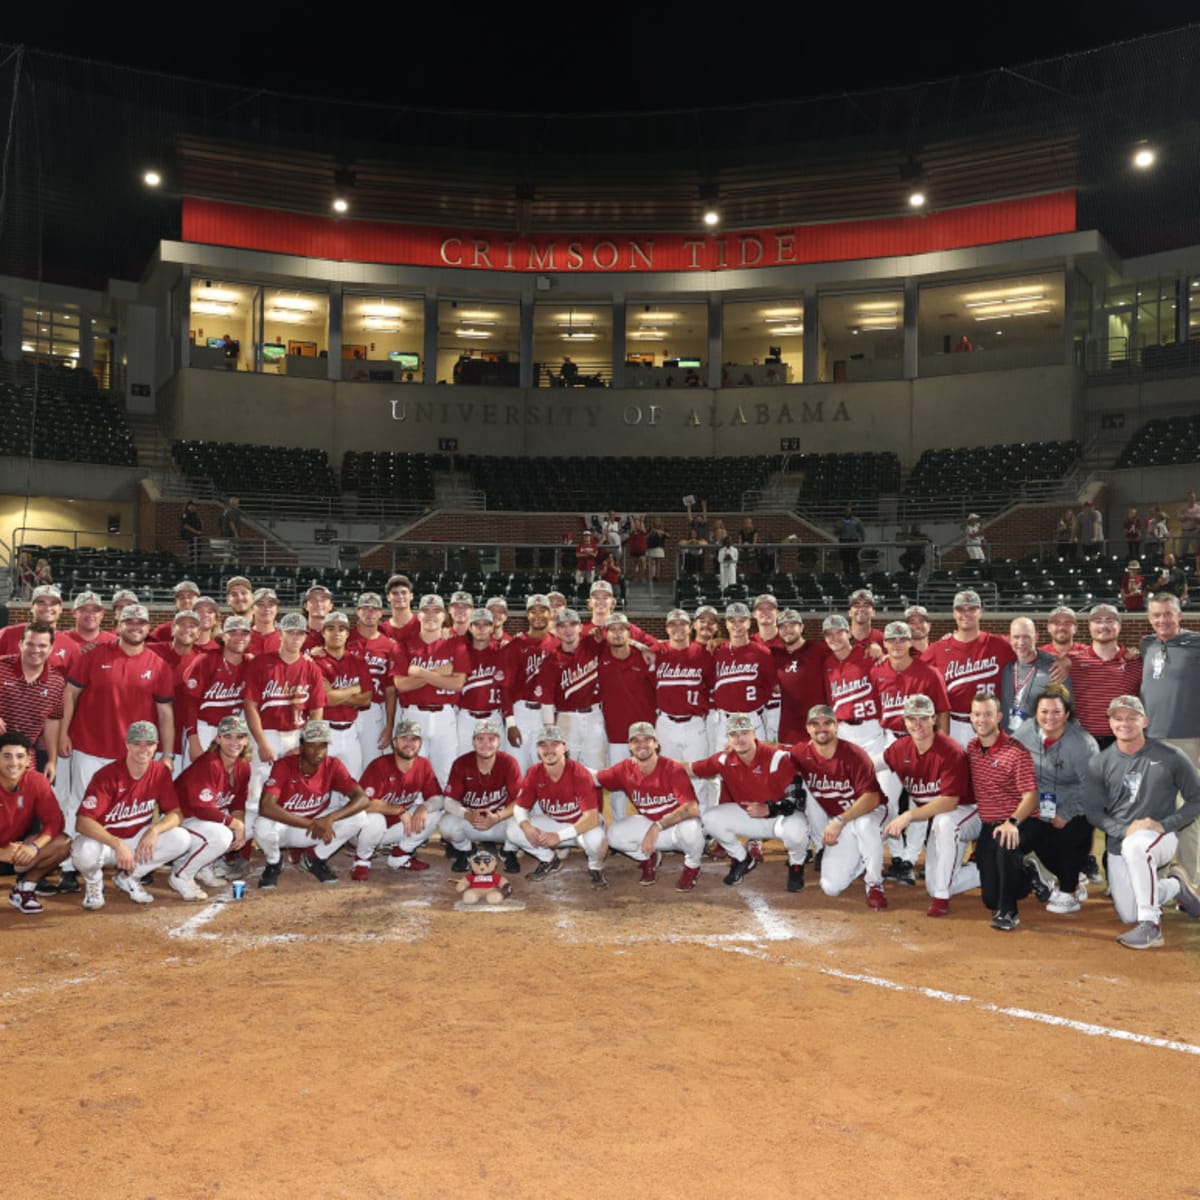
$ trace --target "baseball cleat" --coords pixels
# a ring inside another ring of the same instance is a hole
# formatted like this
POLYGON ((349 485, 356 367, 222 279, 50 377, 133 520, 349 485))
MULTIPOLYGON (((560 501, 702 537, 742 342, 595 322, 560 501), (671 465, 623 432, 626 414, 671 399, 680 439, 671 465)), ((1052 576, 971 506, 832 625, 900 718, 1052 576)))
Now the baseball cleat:
POLYGON ((1163 945, 1163 939, 1159 925, 1149 921, 1142 921, 1116 939, 1118 943, 1127 948, 1135 950, 1145 950, 1163 945))
POLYGON ((356 862, 352 870, 351 877, 352 881, 361 882, 365 882, 369 881, 370 867, 368 863, 356 862))
POLYGON ((1050 876, 1036 856, 1031 853, 1026 855, 1023 860, 1024 872, 1029 883, 1030 889, 1040 903, 1047 903, 1058 884, 1054 878, 1050 876))
POLYGON ((888 903, 886 895, 882 886, 877 884, 868 886, 866 890, 866 901, 867 907, 873 910, 880 910, 888 908, 888 903))
POLYGON ((641 871, 639 883, 643 885, 654 885, 657 879, 657 870, 662 860, 662 853, 656 850, 652 855, 641 863, 641 871))
POLYGON ((948 915, 950 910, 949 900, 945 898, 933 898, 927 910, 927 916, 934 918, 942 917, 948 915))
POLYGON ((1194 918, 1200 918, 1200 895, 1191 883, 1185 871, 1179 865, 1174 865, 1167 871, 1168 877, 1178 881, 1180 889, 1179 894, 1176 899, 1180 908, 1190 916, 1194 918))
POLYGON ((208 893, 199 887, 193 879, 188 879, 172 873, 168 876, 168 885, 180 895, 185 901, 202 901, 208 899, 208 893))
POLYGON ((114 882, 118 888, 126 893, 133 902, 140 904, 151 904, 154 898, 143 886, 140 880, 123 872, 118 872, 114 878, 114 882))
POLYGON ((520 875, 522 870, 519 854, 514 851, 505 851, 503 854, 503 871, 505 874, 520 875))
POLYGON ((55 884, 43 877, 36 882, 35 887, 36 894, 40 896, 59 894, 59 886, 55 884))
POLYGON ((453 859, 450 868, 453 873, 467 873, 470 869, 470 864, 467 852, 455 851, 453 859))
POLYGON ((704 854, 715 861, 727 860, 728 855, 724 848, 718 843, 714 839, 710 839, 705 848, 704 854))
POLYGON ((44 908, 37 896, 35 884, 22 885, 18 884, 11 889, 9 897, 9 904, 18 911, 24 914, 32 915, 44 912, 44 908))
POLYGON ((805 886, 805 871, 804 864, 789 864, 786 890, 790 893, 797 893, 802 891, 805 886))
POLYGON ((263 869, 258 885, 260 889, 273 889, 277 887, 283 865, 281 859, 274 863, 268 862, 263 869))
POLYGON ((609 884, 603 870, 601 869, 589 869, 589 874, 592 885, 594 889, 599 890, 607 889, 609 884))
POLYGON ((761 842, 757 840, 750 840, 747 844, 747 850, 750 856, 760 863, 763 861, 763 850, 761 842))
POLYGON ((916 881, 913 865, 904 859, 893 859, 885 876, 897 884, 905 886, 915 886, 916 881))
POLYGON ((548 876, 561 868, 561 860, 556 856, 552 856, 551 859, 544 861, 539 861, 538 865, 528 878, 532 882, 540 882, 548 876))
POLYGON ((1079 911, 1082 905, 1074 893, 1064 893, 1056 887, 1052 892, 1046 907, 1048 912, 1059 914, 1066 914, 1079 911))
POLYGON ((78 873, 74 871, 62 871, 58 888, 59 894, 74 894, 80 892, 80 887, 78 873))
POLYGON ((387 864, 390 869, 412 871, 417 872, 429 869, 430 864, 422 860, 417 859, 414 855, 395 846, 390 852, 387 864))
POLYGON ((689 892, 695 889, 697 880, 700 873, 700 867, 685 867, 674 889, 679 892, 689 892))
POLYGON ((225 876, 218 875, 211 865, 203 868, 197 872, 194 878, 198 884, 210 887, 219 888, 223 885, 225 876))
POLYGON ((733 886, 740 884, 745 875, 754 870, 758 865, 756 860, 748 854, 744 859, 732 861, 730 868, 723 880, 724 885, 733 886))
POLYGON ((994 915, 991 922, 991 927, 997 931, 1010 932, 1015 930, 1019 925, 1019 916, 1014 913, 1005 913, 997 911, 994 915))
POLYGON ((103 879, 99 878, 94 881, 86 881, 86 887, 82 907, 90 911, 95 911, 104 907, 105 903, 103 892, 103 879))
POLYGON ((327 862, 310 852, 303 854, 300 866, 322 884, 332 884, 338 882, 338 876, 329 866, 327 862))

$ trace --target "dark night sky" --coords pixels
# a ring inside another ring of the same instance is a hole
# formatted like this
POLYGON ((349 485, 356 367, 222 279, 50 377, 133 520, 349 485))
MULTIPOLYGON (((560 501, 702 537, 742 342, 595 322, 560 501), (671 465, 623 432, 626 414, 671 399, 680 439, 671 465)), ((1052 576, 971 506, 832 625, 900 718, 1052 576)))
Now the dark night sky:
MULTIPOLYGON (((569 112, 691 107, 793 98, 898 85, 1071 53, 1180 26, 1196 18, 1196 5, 1164 0, 1150 11, 1126 4, 1106 13, 1100 6, 1036 4, 1015 0, 1002 6, 952 6, 942 3, 898 4, 876 14, 863 5, 826 5, 824 15, 799 5, 763 5, 745 10, 695 3, 622 8, 547 6, 542 19, 537 5, 482 9, 473 33, 470 17, 451 7, 444 31, 422 19, 437 9, 393 6, 375 16, 370 5, 358 5, 333 37, 318 24, 263 13, 194 20, 179 12, 187 35, 139 33, 136 18, 106 24, 96 11, 73 23, 51 6, 9 13, 0 27, 0 40, 99 60, 282 91, 437 108, 569 112), (746 21, 730 15, 749 11, 746 21)), ((163 10, 157 9, 152 24, 165 23, 163 10)))

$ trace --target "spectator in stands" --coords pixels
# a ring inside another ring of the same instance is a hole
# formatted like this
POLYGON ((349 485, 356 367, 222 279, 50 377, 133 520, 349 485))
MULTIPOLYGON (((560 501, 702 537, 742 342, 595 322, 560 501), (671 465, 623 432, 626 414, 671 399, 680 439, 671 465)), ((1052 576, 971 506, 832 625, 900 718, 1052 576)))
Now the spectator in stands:
POLYGON ((974 348, 967 335, 964 334, 954 348, 954 353, 965 352, 971 352, 974 348))
POLYGON ((715 545, 721 545, 729 535, 722 518, 718 517, 714 519, 709 540, 715 545))
POLYGON ((596 536, 590 528, 586 528, 582 533, 579 545, 576 550, 576 582, 590 584, 595 576, 595 571, 599 548, 596 536))
POLYGON ((865 539, 865 529, 860 519, 855 515, 852 505, 847 505, 846 510, 836 527, 837 538, 841 547, 840 551, 843 575, 854 576, 859 575, 859 550, 865 539))
POLYGON ((694 500, 689 499, 686 504, 689 527, 689 534, 692 539, 705 544, 710 540, 707 507, 706 499, 701 501, 701 510, 699 514, 693 514, 693 506, 694 500))
POLYGON ((31 595, 34 584, 35 569, 31 553, 23 550, 20 555, 17 570, 17 581, 20 592, 21 599, 27 601, 31 595))
POLYGON ((1177 554, 1184 560, 1191 552, 1200 556, 1200 504, 1195 491, 1189 491, 1183 505, 1177 513, 1180 523, 1177 554))
POLYGON ((631 528, 626 544, 630 577, 635 581, 644 580, 646 576, 648 537, 644 519, 636 516, 631 519, 631 528))
POLYGON ((983 535, 981 523, 979 515, 975 513, 968 514, 964 529, 966 554, 969 559, 976 561, 984 561, 986 540, 983 535))
POLYGON ((738 549, 731 542, 730 536, 725 536, 721 542, 717 556, 719 569, 719 578, 720 586, 723 592, 737 584, 738 549))
POLYGON ((35 566, 33 582, 35 587, 51 585, 54 582, 52 570, 46 558, 38 558, 36 568, 35 566))
POLYGON ((240 342, 227 333, 223 336, 222 347, 225 369, 232 371, 237 370, 240 353, 240 342))
POLYGON ((575 386, 578 376, 578 365, 568 356, 564 356, 560 372, 563 387, 571 387, 575 386))
POLYGON ((1129 509, 1123 528, 1127 544, 1127 553, 1131 559, 1136 559, 1140 556, 1143 531, 1143 526, 1136 507, 1129 509))
POLYGON ((238 497, 231 496, 221 514, 220 521, 221 536, 228 540, 230 552, 235 562, 240 562, 241 552, 240 539, 242 535, 242 517, 240 511, 240 501, 238 497))
POLYGON ((1076 519, 1076 533, 1085 559, 1097 557, 1104 549, 1103 515, 1095 508, 1093 500, 1089 499, 1085 501, 1076 519))
POLYGON ((1076 556, 1075 525, 1075 515, 1072 510, 1067 510, 1060 519, 1056 528, 1055 539, 1056 546, 1059 556, 1066 561, 1073 561, 1076 556))
POLYGON ((1176 556, 1172 553, 1168 552, 1164 557, 1158 578, 1153 586, 1152 590, 1155 594, 1162 593, 1168 593, 1178 598, 1182 607, 1186 606, 1188 591, 1188 584, 1186 572, 1177 563, 1176 556))
POLYGON ((742 527, 739 533, 739 540, 743 565, 743 575, 747 572, 748 564, 756 558, 759 573, 768 573, 772 568, 764 563, 762 554, 755 555, 749 548, 757 545, 759 541, 759 533, 754 527, 753 518, 748 516, 743 519, 742 527))
POLYGON ((194 568, 199 565, 201 544, 203 535, 203 527, 201 517, 195 502, 188 500, 181 515, 180 530, 180 536, 187 546, 187 560, 190 566, 194 568))
POLYGON ((703 571, 704 561, 704 554, 703 547, 706 543, 698 539, 689 532, 688 536, 679 540, 679 547, 682 555, 681 564, 682 571, 688 575, 698 575, 703 571))
POLYGON ((1123 607, 1128 612, 1139 612, 1145 610, 1145 580, 1141 573, 1141 565, 1139 560, 1133 559, 1128 563, 1126 574, 1122 578, 1120 586, 1120 595, 1123 607))
POLYGON ((898 532, 896 541, 904 547, 898 561, 902 571, 918 576, 925 564, 927 550, 930 540, 920 529, 915 521, 909 529, 898 532))
POLYGON ((1162 553, 1170 536, 1169 524, 1166 514, 1159 504, 1153 504, 1146 521, 1142 557, 1152 559, 1158 558, 1162 553))
POLYGON ((651 528, 647 534, 647 566, 649 580, 653 581, 658 577, 662 562, 665 558, 665 547, 669 538, 661 517, 655 517, 651 528))

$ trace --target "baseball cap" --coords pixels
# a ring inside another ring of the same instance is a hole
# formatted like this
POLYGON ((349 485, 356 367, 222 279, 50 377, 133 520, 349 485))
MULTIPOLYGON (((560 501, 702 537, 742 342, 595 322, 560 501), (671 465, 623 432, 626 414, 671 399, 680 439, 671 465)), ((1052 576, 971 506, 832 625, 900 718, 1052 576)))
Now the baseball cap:
POLYGON ((1136 696, 1126 694, 1115 697, 1109 704, 1106 711, 1107 715, 1111 716, 1117 710, 1123 708, 1129 709, 1143 717, 1147 715, 1144 705, 1140 699, 1136 696))
POLYGON ((786 608, 780 612, 778 619, 778 624, 795 623, 803 624, 803 619, 800 613, 796 610, 790 608, 786 608))
POLYGON ((339 624, 349 628, 350 621, 346 613, 339 610, 333 610, 325 618, 324 625, 328 626, 332 624, 337 625, 339 624))
POLYGON ((861 601, 869 603, 874 607, 875 599, 873 594, 869 589, 861 588, 852 592, 848 599, 848 603, 852 605, 857 602, 861 601))
POLYGON ((690 623, 690 619, 686 611, 680 608, 669 610, 664 622, 669 625, 673 622, 679 622, 690 623))
POLYGON ((307 630, 307 620, 301 613, 287 613, 278 621, 278 628, 282 633, 297 632, 303 632, 307 630))
POLYGON ((631 723, 628 733, 628 740, 632 741, 636 737, 646 736, 655 737, 657 736, 653 723, 642 721, 631 723))
POLYGON ((1064 605, 1059 605, 1050 612, 1047 619, 1052 619, 1059 616, 1067 616, 1072 620, 1076 620, 1076 614, 1074 610, 1068 606, 1064 605))
POLYGON ((193 603, 193 611, 199 610, 202 607, 210 607, 215 611, 220 607, 213 598, 206 596, 199 596, 193 603))
POLYGON ((547 604, 552 607, 552 601, 556 598, 565 604, 567 598, 563 592, 555 590, 551 590, 547 595, 547 604))
POLYGON ((894 621, 887 624, 884 631, 884 637, 885 641, 895 639, 911 639, 912 635, 911 629, 907 623, 903 621, 894 621))
POLYGON ((323 592, 332 599, 333 594, 327 586, 318 582, 314 582, 305 590, 305 598, 311 595, 315 592, 323 592))
MULTIPOLYGON (((176 625, 183 621, 194 621, 198 625, 200 620, 199 615, 191 610, 183 610, 175 613, 172 620, 172 625, 176 625)), ((124 612, 128 611, 128 605, 121 616, 124 620, 124 612)))
POLYGON ((715 618, 719 616, 718 610, 713 605, 704 604, 697 608, 695 614, 695 618, 705 615, 711 616, 715 618))
POLYGON ((145 606, 135 602, 131 602, 122 609, 119 620, 122 623, 133 621, 149 621, 149 613, 145 606))
POLYGON ((127 730, 126 739, 126 744, 144 744, 157 743, 159 739, 158 729, 151 721, 136 721, 131 724, 127 730))
POLYGON ((1113 617, 1120 620, 1120 614, 1117 608, 1111 604, 1107 603, 1100 603, 1093 606, 1088 615, 1089 620, 1099 616, 1104 616, 1113 617))
POLYGON ((570 608, 563 608, 556 614, 555 621, 556 624, 580 624, 581 620, 579 614, 574 610, 570 608))
POLYGON ((225 588, 227 594, 234 586, 242 586, 249 590, 253 591, 253 586, 248 578, 241 575, 237 575, 226 581, 225 588))
POLYGON ((546 742, 560 742, 565 744, 566 740, 560 729, 557 725, 546 725, 540 730, 535 743, 539 745, 546 742))
POLYGON ((610 595, 614 595, 612 586, 608 581, 600 579, 593 582, 589 591, 589 595, 600 592, 610 595))
POLYGON ((301 741, 314 743, 321 742, 328 743, 331 739, 331 728, 330 723, 324 720, 309 719, 303 728, 301 735, 301 741))
POLYGON ((462 590, 457 590, 451 595, 450 602, 451 606, 460 604, 474 607, 474 598, 472 594, 462 590))
POLYGON ((267 601, 272 601, 278 604, 278 596, 274 589, 263 587, 254 591, 252 600, 255 605, 267 601))
POLYGON ((493 626, 495 620, 493 614, 486 608, 476 608, 472 610, 469 619, 469 623, 485 623, 493 626))
POLYGON ((196 583, 190 580, 183 580, 174 585, 172 590, 174 595, 178 595, 185 592, 190 592, 196 595, 200 595, 200 588, 196 583))
POLYGON ((765 593, 756 597, 752 606, 755 610, 761 605, 771 606, 778 610, 779 606, 779 602, 773 594, 765 593))
POLYGON ((924 606, 918 604, 909 606, 904 613, 905 620, 913 615, 918 615, 928 617, 928 609, 924 606))
POLYGON ((1126 570, 1137 571, 1141 569, 1141 564, 1139 560, 1133 559, 1128 562, 1126 570))
POLYGON ((907 696, 904 702, 903 715, 915 717, 933 717, 935 713, 935 705, 931 698, 922 694, 916 694, 907 696))
POLYGON ((831 706, 823 704, 818 704, 810 707, 806 717, 806 721, 810 722, 821 719, 837 719, 835 711, 831 706))
POLYGON ((621 612, 615 612, 609 616, 606 627, 621 626, 629 627, 630 623, 627 615, 621 612))
POLYGON ((423 738, 422 730, 418 721, 412 720, 402 720, 396 723, 393 739, 409 736, 423 738))
POLYGON ((356 597, 355 604, 355 608, 374 608, 383 609, 382 597, 378 593, 372 592, 362 592, 356 597))
POLYGON ((973 512, 969 513, 966 519, 969 521, 974 520, 979 520, 979 514, 973 512))
POLYGON ((726 608, 724 615, 726 619, 733 618, 751 618, 751 612, 749 608, 745 603, 739 602, 731 602, 726 608))
MULTIPOLYGON (((243 616, 237 615, 230 615, 224 620, 222 628, 222 632, 226 634, 237 632, 251 632, 252 627, 249 619, 243 616)), ((190 614, 177 614, 176 621, 181 616, 186 616, 190 614)))
POLYGON ((93 591, 85 591, 76 595, 71 606, 75 610, 90 606, 104 608, 104 603, 99 595, 93 591))
POLYGON ((485 607, 489 609, 498 608, 502 609, 507 613, 508 607, 506 599, 502 596, 494 596, 487 599, 485 607))
POLYGON ((822 633, 834 630, 849 630, 849 623, 846 617, 840 614, 831 614, 824 618, 822 624, 822 633))
POLYGON ((249 735, 248 726, 244 718, 240 715, 222 717, 217 729, 218 736, 232 735, 249 735))
POLYGON ((549 600, 545 594, 533 594, 526 597, 525 604, 526 611, 534 607, 550 607, 549 600))
POLYGON ((434 594, 426 594, 421 596, 418 607, 421 611, 427 608, 444 610, 446 606, 440 595, 434 594))
POLYGON ((977 591, 968 589, 959 592, 955 595, 953 605, 955 609, 962 607, 982 607, 981 599, 977 591))
POLYGON ((755 723, 753 717, 747 713, 735 713, 729 715, 726 720, 726 733, 743 732, 755 732, 755 723))
POLYGON ((385 592, 389 592, 393 587, 402 586, 412 591, 412 584, 410 580, 406 575, 400 574, 395 574, 389 577, 385 586, 385 592))
POLYGON ((492 720, 477 720, 473 730, 473 737, 484 735, 491 735, 500 736, 501 732, 499 724, 492 720))
MULTIPOLYGON (((114 606, 119 603, 138 603, 138 597, 134 591, 127 589, 118 589, 114 593, 112 602, 114 606)), ((57 589, 52 589, 54 594, 57 594, 57 589)), ((32 598, 37 599, 36 595, 32 598)))
MULTIPOLYGON (((31 596, 31 601, 35 601, 42 598, 50 598, 62 602, 61 590, 55 585, 39 585, 33 589, 31 596)), ((136 599, 136 595, 132 598, 136 599)))

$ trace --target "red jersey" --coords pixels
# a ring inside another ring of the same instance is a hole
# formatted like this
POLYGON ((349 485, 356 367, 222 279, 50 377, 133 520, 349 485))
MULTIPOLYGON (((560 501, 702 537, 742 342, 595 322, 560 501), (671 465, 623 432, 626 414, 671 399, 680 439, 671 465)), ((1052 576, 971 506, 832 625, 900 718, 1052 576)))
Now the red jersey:
POLYGON ((806 641, 797 649, 789 650, 781 644, 771 647, 781 698, 780 720, 778 737, 780 742, 787 744, 808 739, 807 715, 812 706, 826 703, 824 664, 830 653, 823 641, 806 641))
POLYGON ((1020 804, 1023 793, 1037 792, 1037 779, 1032 757, 1027 749, 1001 730, 996 742, 989 748, 982 747, 978 738, 972 739, 967 748, 972 790, 981 820, 988 823, 999 823, 1010 817, 1020 804))
POLYGON ((628 739, 628 730, 633 723, 644 721, 653 724, 656 716, 654 670, 639 651, 631 650, 626 658, 620 659, 613 655, 610 648, 606 646, 601 651, 598 670, 599 688, 607 739, 612 744, 624 744, 628 739))
POLYGON ((882 649, 886 651, 886 644, 883 634, 880 630, 872 628, 865 638, 859 639, 854 636, 853 627, 851 627, 850 636, 850 640, 852 648, 862 648, 864 651, 870 645, 877 645, 882 649))
POLYGON ((733 751, 724 751, 691 764, 692 771, 700 778, 720 778, 722 782, 720 803, 735 802, 744 808, 752 804, 775 802, 781 799, 794 778, 795 772, 788 751, 757 743, 755 753, 750 762, 746 763, 733 751))
POLYGON ((396 626, 390 617, 381 621, 379 628, 380 633, 399 645, 405 645, 411 642, 420 642, 420 618, 414 614, 402 626, 396 626))
POLYGON ((669 716, 684 718, 705 715, 709 711, 712 688, 715 680, 715 669, 711 654, 697 643, 689 643, 684 649, 674 649, 667 643, 655 643, 656 661, 654 670, 655 690, 655 701, 658 711, 669 716))
POLYGON ((264 634, 252 628, 249 642, 247 648, 247 653, 255 658, 270 654, 277 654, 281 645, 281 636, 277 628, 268 633, 264 634))
POLYGON ((346 647, 346 651, 363 659, 371 675, 373 687, 373 703, 382 703, 386 700, 385 693, 386 688, 393 686, 391 669, 396 643, 390 638, 380 635, 372 639, 366 639, 355 630, 351 634, 346 647))
POLYGON ((429 760, 422 756, 416 756, 407 772, 402 772, 397 764, 396 756, 392 754, 378 757, 368 766, 361 779, 361 785, 369 797, 395 807, 396 811, 385 814, 387 825, 395 825, 402 813, 443 793, 429 760))
MULTIPOLYGON (((636 624, 629 622, 630 640, 649 645, 653 645, 655 640, 636 624)), ((590 639, 594 639, 597 627, 603 631, 604 626, 596 626, 592 620, 588 620, 581 627, 581 641, 590 639)), ((599 644, 604 645, 603 640, 599 644)))
POLYGON ((247 671, 244 701, 252 701, 257 705, 263 729, 285 732, 302 728, 312 712, 325 707, 325 689, 322 674, 311 660, 302 656, 290 664, 276 654, 270 654, 252 661, 247 671))
MULTIPOLYGON (((326 687, 326 696, 331 690, 356 687, 368 694, 373 694, 374 684, 366 661, 356 655, 345 653, 338 659, 327 653, 312 660, 322 674, 326 687)), ((331 705, 327 703, 324 710, 323 719, 340 725, 354 722, 361 710, 351 704, 331 705)))
POLYGON ((922 754, 911 738, 900 739, 887 748, 883 755, 885 763, 897 776, 908 793, 912 807, 920 806, 942 796, 957 796, 960 807, 974 804, 970 786, 970 773, 966 753, 954 739, 935 731, 932 746, 922 754))
POLYGON ((525 632, 512 639, 506 648, 509 659, 505 672, 505 688, 509 704, 508 712, 514 702, 541 703, 543 698, 540 688, 540 674, 545 663, 560 647, 559 638, 549 634, 536 641, 525 632))
POLYGON ((174 626, 173 619, 170 621, 163 622, 154 628, 148 636, 146 641, 153 643, 171 642, 173 638, 174 626))
POLYGON ((87 754, 112 760, 124 758, 126 730, 136 721, 148 721, 158 727, 157 703, 173 703, 174 683, 172 670, 160 657, 146 650, 134 655, 127 654, 120 643, 101 647, 77 658, 67 681, 80 688, 70 729, 70 738, 75 748, 87 754))
POLYGON ((238 715, 243 712, 251 660, 244 657, 241 663, 236 665, 229 663, 224 654, 218 655, 198 655, 189 663, 185 676, 184 687, 189 696, 197 721, 216 727, 224 717, 238 715))
POLYGON ((38 677, 31 683, 26 680, 19 655, 0 656, 0 717, 7 731, 21 733, 35 743, 42 735, 46 722, 62 719, 65 676, 51 668, 48 662, 44 663, 38 677))
POLYGON ((519 764, 513 756, 502 751, 497 753, 491 770, 485 774, 478 768, 475 752, 460 755, 453 763, 444 794, 460 803, 467 810, 496 812, 515 802, 520 789, 521 775, 519 764))
POLYGON ((952 717, 964 721, 969 719, 971 701, 978 691, 999 696, 1001 675, 1004 667, 1017 658, 1009 642, 1001 635, 984 631, 970 642, 963 642, 952 636, 944 638, 932 644, 921 659, 941 675, 946 686, 952 717))
POLYGON ((162 762, 152 761, 140 779, 134 780, 123 757, 97 770, 89 783, 78 814, 95 820, 109 833, 121 839, 131 839, 154 821, 156 808, 164 814, 176 810, 179 806, 170 771, 162 762))
POLYGON ((762 708, 770 698, 778 682, 771 651, 761 643, 751 642, 737 648, 727 641, 713 648, 714 680, 712 707, 728 713, 755 712, 762 708))
MULTIPOLYGON (((452 635, 438 638, 430 644, 419 638, 398 644, 391 668, 396 679, 406 677, 411 664, 431 671, 449 664, 453 674, 467 675, 470 666, 465 645, 461 640, 452 635)), ((401 704, 430 708, 441 708, 454 705, 458 693, 452 690, 445 690, 426 684, 415 690, 399 694, 401 704)))
POLYGON ((567 759, 560 779, 556 781, 551 778, 544 764, 537 762, 527 771, 517 797, 516 806, 531 813, 536 806, 547 818, 563 823, 574 824, 587 812, 599 810, 599 798, 595 781, 588 769, 574 760, 567 759))
POLYGON ((551 705, 559 712, 580 712, 592 709, 599 703, 599 667, 600 647, 593 639, 581 640, 575 651, 570 652, 561 647, 544 663, 539 685, 542 690, 542 702, 551 705))
POLYGON ((174 783, 183 816, 230 826, 232 816, 245 813, 251 771, 250 762, 239 757, 233 767, 231 779, 222 762, 219 750, 215 747, 206 751, 185 770, 174 783))
POLYGON ((50 784, 43 775, 30 768, 24 774, 15 789, 10 790, 0 784, 0 845, 6 846, 10 843, 23 840, 30 832, 36 818, 41 832, 55 838, 64 831, 63 815, 50 784))
POLYGON ((622 760, 613 767, 598 772, 596 778, 599 785, 607 790, 624 792, 639 814, 654 821, 696 800, 694 789, 685 769, 679 762, 660 756, 653 771, 648 774, 643 772, 639 764, 633 759, 622 760))
POLYGON ((906 698, 912 695, 925 695, 933 701, 936 713, 949 712, 949 699, 944 682, 940 675, 925 663, 910 658, 904 670, 897 672, 887 660, 873 667, 870 673, 881 705, 881 722, 884 728, 899 734, 906 733, 903 711, 906 698))
POLYGON ((1107 715, 1108 704, 1120 694, 1139 695, 1144 665, 1142 657, 1131 658, 1126 647, 1120 647, 1116 656, 1107 660, 1099 658, 1090 644, 1070 656, 1071 664, 1070 687, 1076 710, 1076 719, 1084 729, 1098 739, 1112 736, 1107 715))
POLYGON ((327 756, 312 776, 304 776, 299 755, 288 755, 274 762, 263 789, 264 794, 272 793, 278 806, 290 813, 308 818, 319 817, 328 810, 334 791, 349 796, 357 784, 339 759, 327 756))
POLYGON ((880 790, 870 756, 861 748, 843 739, 838 739, 833 757, 826 759, 813 742, 799 743, 791 748, 791 757, 813 799, 831 817, 840 815, 862 796, 880 790))
POLYGON ((854 647, 843 661, 831 652, 823 666, 827 702, 834 710, 839 721, 850 724, 859 724, 865 721, 878 720, 881 714, 881 703, 872 675, 871 665, 862 647, 854 647))
POLYGON ((467 655, 469 664, 466 681, 457 701, 459 707, 464 711, 485 714, 503 710, 506 715, 511 712, 511 705, 506 706, 504 687, 506 671, 510 657, 503 648, 493 643, 483 650, 477 650, 468 644, 467 655))
POLYGON ((185 735, 195 727, 195 708, 185 682, 186 673, 193 663, 204 657, 189 650, 188 654, 182 655, 175 651, 171 642, 148 645, 149 652, 157 654, 171 668, 174 684, 175 742, 174 751, 176 755, 183 754, 185 735))

